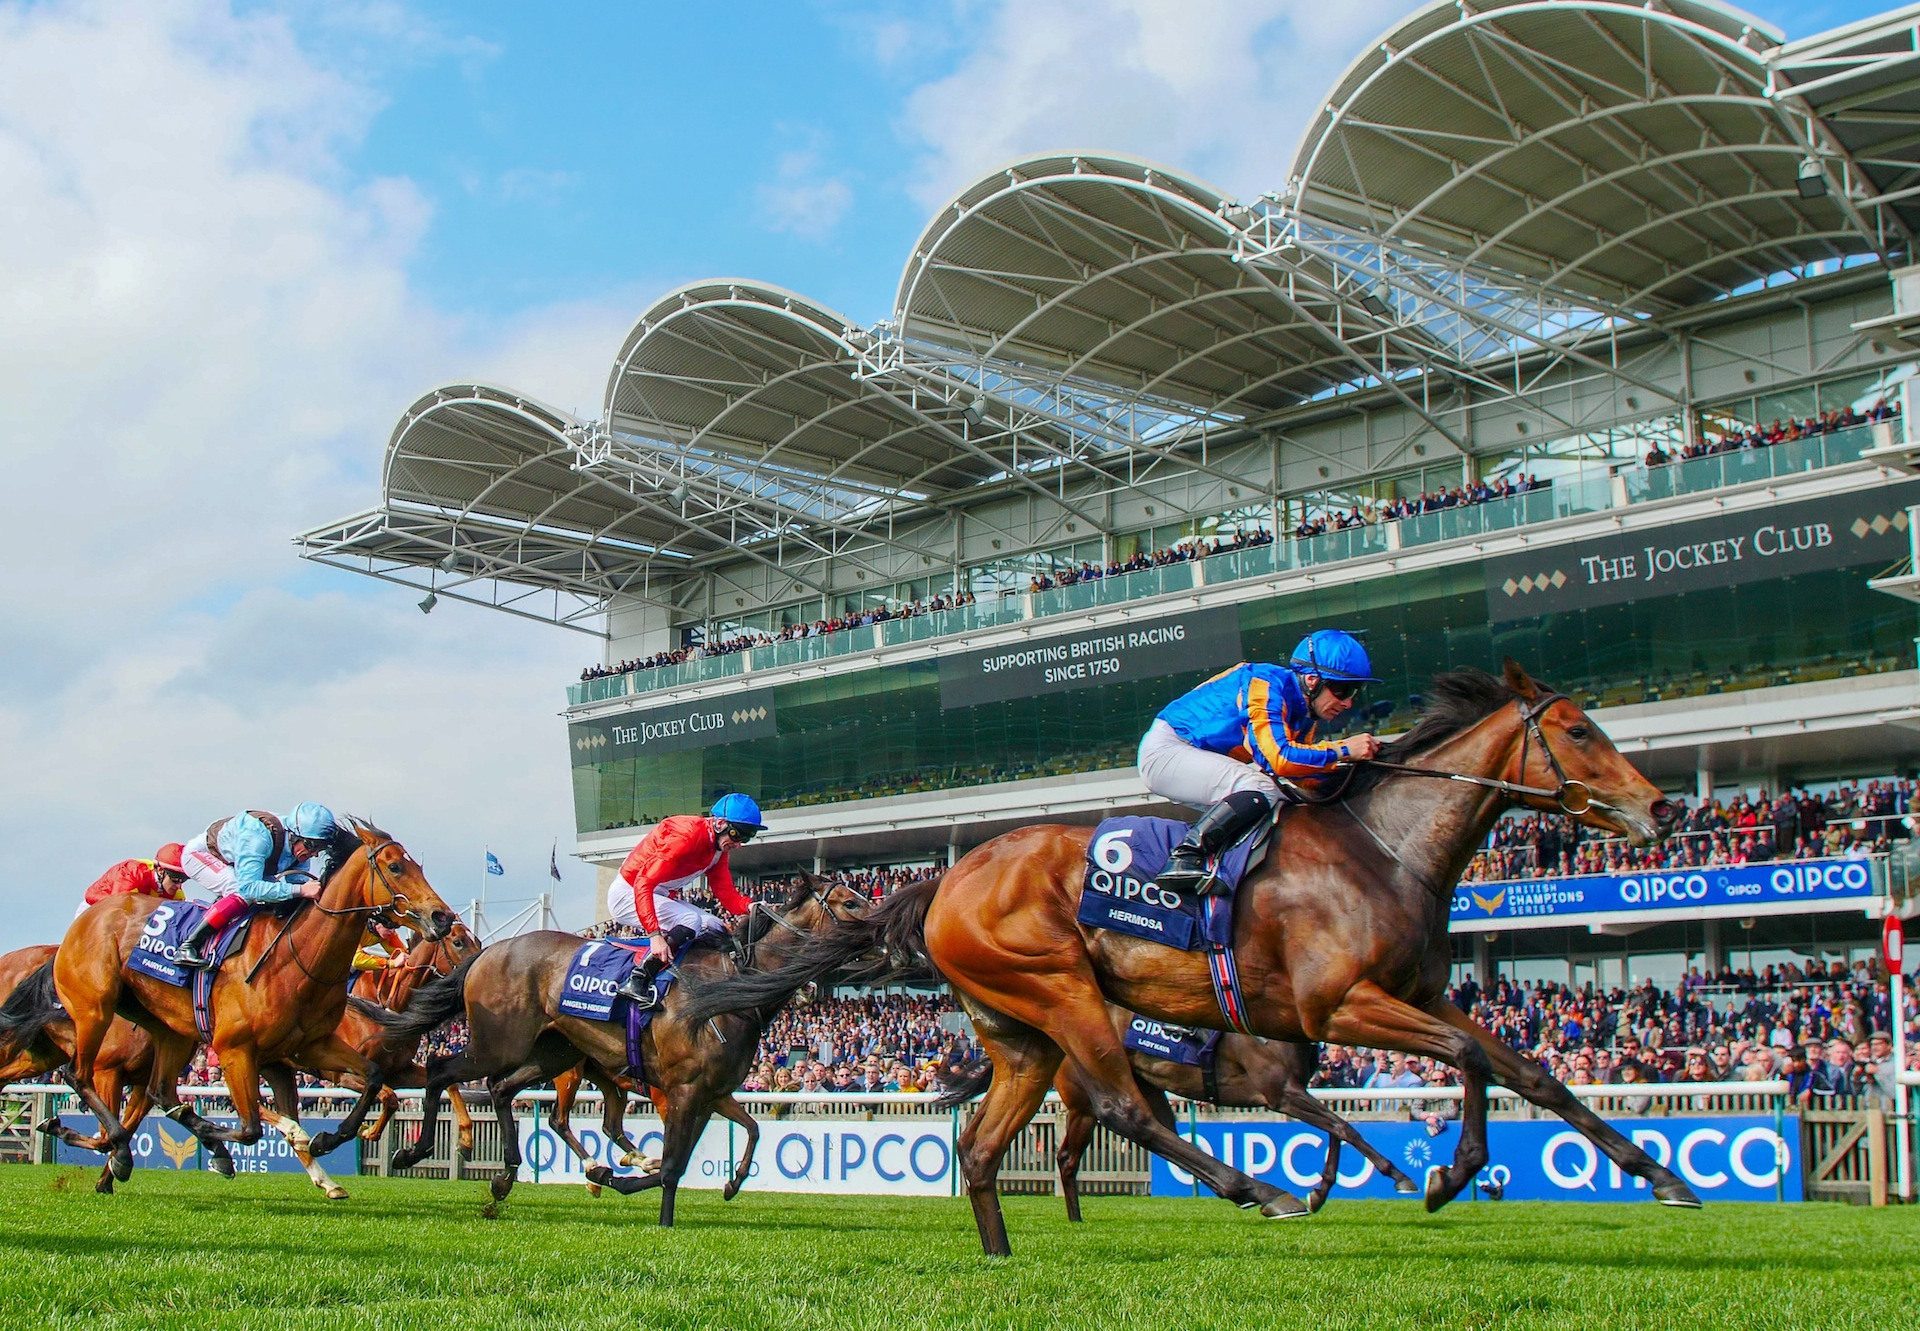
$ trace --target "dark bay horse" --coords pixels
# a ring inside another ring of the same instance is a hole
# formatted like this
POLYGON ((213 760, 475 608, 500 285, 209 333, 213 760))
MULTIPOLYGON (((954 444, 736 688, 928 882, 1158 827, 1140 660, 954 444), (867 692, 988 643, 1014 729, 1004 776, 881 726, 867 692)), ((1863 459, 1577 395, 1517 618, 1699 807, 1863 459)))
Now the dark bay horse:
MULTIPOLYGON (((481 950, 481 941, 462 923, 456 921, 446 936, 437 940, 422 938, 406 950, 402 961, 383 970, 363 972, 356 976, 350 992, 367 1001, 391 1009, 403 1008, 422 983, 451 973, 461 961, 481 950)), ((377 1141, 400 1102, 394 1087, 420 1087, 425 1085, 425 1069, 418 1059, 418 1048, 388 1047, 385 1027, 350 1004, 341 1017, 339 1036, 370 1061, 381 1061, 383 1084, 379 1092, 379 1113, 359 1133, 364 1141, 377 1141)), ((470 1156, 473 1146, 473 1120, 463 1098, 456 1088, 450 1103, 456 1120, 460 1153, 470 1156)))
MULTIPOLYGON (((613 1186, 617 1192, 633 1193, 651 1185, 644 1180, 615 1177, 607 1167, 592 1160, 591 1154, 572 1128, 570 1118, 584 1079, 593 1081, 602 1098, 602 1135, 623 1149, 622 1166, 642 1164, 640 1149, 625 1130, 625 1109, 630 1092, 648 1097, 664 1122, 668 1099, 660 1088, 612 1073, 591 1064, 583 1064, 553 1078, 555 1097, 548 1107, 548 1124, 579 1160, 588 1165, 588 1193, 598 1196, 603 1186, 613 1186)), ((759 1137, 759 1124, 730 1093, 713 1103, 713 1112, 743 1128, 746 1143, 731 1178, 722 1190, 723 1200, 732 1201, 751 1172, 759 1137)), ((658 1173, 657 1163, 649 1171, 658 1173)))
POLYGON ((381 1084, 381 1070, 339 1036, 352 957, 370 919, 412 929, 425 939, 443 938, 455 918, 402 846, 370 825, 348 823, 335 841, 329 874, 315 899, 299 903, 283 924, 261 919, 221 968, 212 991, 212 1044, 240 1125, 231 1129, 210 1124, 177 1096, 178 1080, 198 1041, 190 991, 126 972, 125 965, 159 900, 123 895, 104 899, 74 920, 53 961, 53 992, 27 1010, 0 1006, 0 1042, 30 1043, 65 1009, 74 1026, 69 1080, 106 1131, 112 1174, 123 1181, 131 1174, 130 1133, 92 1086, 95 1068, 117 1010, 149 1033, 155 1050, 146 1090, 163 1109, 207 1144, 257 1141, 262 1133, 259 1083, 265 1079, 273 1100, 265 1118, 283 1135, 314 1183, 336 1200, 346 1195, 316 1161, 357 1130, 381 1084), (299 1124, 295 1064, 363 1093, 339 1130, 312 1139, 299 1124))
MULTIPOLYGON (((1234 1108, 1269 1108, 1327 1133, 1328 1149, 1321 1177, 1305 1202, 1310 1213, 1320 1210, 1337 1181, 1342 1144, 1354 1147, 1402 1193, 1416 1192, 1418 1186, 1389 1159, 1370 1145, 1352 1124, 1311 1095, 1307 1087, 1318 1064, 1317 1046, 1305 1041, 1275 1041, 1229 1032, 1220 1037, 1211 1078, 1199 1067, 1178 1063, 1138 1050, 1127 1050, 1134 1075, 1150 1109, 1163 1125, 1178 1130, 1167 1095, 1234 1108)), ((1080 1221, 1078 1169, 1098 1119, 1079 1082, 1063 1069, 1054 1082, 1068 1113, 1056 1158, 1070 1221, 1080 1221)), ((1122 1007, 1110 1008, 1123 1035, 1132 1014, 1122 1007)))
MULTIPOLYGON (((576 935, 547 931, 518 936, 490 946, 447 978, 422 987, 404 1013, 373 1012, 400 1042, 413 1042, 462 1011, 470 1029, 465 1051, 429 1061, 420 1136, 392 1156, 393 1169, 410 1168, 433 1150, 440 1094, 453 1084, 485 1077, 503 1136, 504 1170, 490 1183, 494 1198, 503 1200, 514 1186, 521 1155, 512 1102, 520 1091, 586 1063, 603 1070, 622 1067, 626 1060, 624 1023, 585 1020, 559 1014, 557 1008, 570 958, 583 940, 576 935)), ((727 949, 702 943, 681 961, 682 984, 671 991, 641 1040, 646 1074, 663 1095, 664 1142, 660 1170, 639 1179, 618 1178, 606 1169, 589 1172, 589 1179, 627 1193, 657 1186, 662 1190, 660 1224, 672 1226, 678 1185, 707 1120, 746 1078, 765 1022, 799 984, 721 1019, 690 1022, 683 1017, 684 987, 695 979, 740 973, 727 949)), ((806 876, 779 908, 759 903, 733 929, 749 970, 781 970, 807 936, 829 923, 850 921, 870 903, 859 893, 806 876)))
MULTIPOLYGON (((1496 1081, 1566 1120, 1668 1205, 1698 1206, 1687 1185, 1579 1102, 1559 1083, 1445 1001, 1451 954, 1447 928, 1453 887, 1498 817, 1515 804, 1576 819, 1644 847, 1667 835, 1680 810, 1633 768, 1582 710, 1508 661, 1503 680, 1471 669, 1439 676, 1419 723, 1352 775, 1336 803, 1288 807, 1278 815, 1276 851, 1238 888, 1233 941, 1250 1033, 1274 1039, 1333 1041, 1438 1058, 1460 1069, 1464 1094, 1460 1145, 1452 1165, 1428 1174, 1426 1202, 1434 1210, 1456 1196, 1486 1163, 1487 1087, 1496 1081)), ((1076 922, 1091 828, 1037 824, 1005 834, 970 851, 938 883, 897 893, 862 920, 828 930, 798 951, 787 973, 732 978, 694 991, 687 1013, 694 1020, 755 1002, 762 988, 794 985, 881 948, 904 970, 931 964, 956 990, 994 1064, 992 1083, 961 1138, 961 1162, 983 1247, 992 1256, 1010 1252, 996 1187, 1003 1154, 1064 1067, 1102 1124, 1193 1173, 1221 1196, 1276 1217, 1306 1214, 1300 1199, 1216 1161, 1160 1122, 1139 1089, 1106 1002, 1180 1025, 1230 1028, 1209 981, 1207 958, 1076 922)))

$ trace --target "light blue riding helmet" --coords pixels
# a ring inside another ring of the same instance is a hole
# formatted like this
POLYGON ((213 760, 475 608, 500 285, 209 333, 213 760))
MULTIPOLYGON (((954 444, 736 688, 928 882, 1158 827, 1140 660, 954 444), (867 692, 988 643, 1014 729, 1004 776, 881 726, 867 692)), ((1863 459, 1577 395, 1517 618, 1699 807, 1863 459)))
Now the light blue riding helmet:
POLYGON ((1368 682, 1378 679, 1371 672, 1370 658, 1365 648, 1355 636, 1342 630, 1324 629, 1313 632, 1301 640, 1294 650, 1288 666, 1297 673, 1314 674, 1327 681, 1368 682))
POLYGON ((285 826, 290 836, 313 841, 329 841, 335 837, 338 831, 338 821, 334 813, 326 806, 317 802, 307 801, 296 806, 285 820, 285 826))
POLYGON ((710 816, 721 819, 739 828, 756 831, 763 830, 765 826, 760 808, 750 796, 737 792, 724 795, 715 802, 710 811, 710 816))

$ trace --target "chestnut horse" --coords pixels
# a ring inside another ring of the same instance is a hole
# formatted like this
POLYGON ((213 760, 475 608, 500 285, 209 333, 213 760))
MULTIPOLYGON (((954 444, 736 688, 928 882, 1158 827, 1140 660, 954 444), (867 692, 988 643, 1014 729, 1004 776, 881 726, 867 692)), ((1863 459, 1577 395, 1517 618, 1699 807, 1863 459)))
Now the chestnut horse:
MULTIPOLYGON (((1460 1069, 1464 1094, 1460 1145, 1452 1165, 1428 1175, 1426 1202, 1434 1210, 1456 1196, 1486 1163, 1487 1087, 1496 1081, 1563 1118, 1669 1205, 1698 1206, 1687 1186, 1549 1077, 1445 1000, 1452 953, 1447 928, 1454 885, 1499 816, 1514 805, 1559 813, 1643 847, 1665 836, 1680 811, 1621 756, 1597 725, 1565 696, 1542 689, 1509 660, 1503 681, 1476 670, 1449 671, 1434 681, 1427 710, 1413 729, 1349 775, 1344 792, 1325 806, 1290 806, 1278 813, 1275 852, 1238 887, 1232 940, 1249 1032, 1272 1039, 1333 1041, 1441 1059, 1460 1069)), ((992 1256, 1011 1252, 996 1189, 1003 1154, 1064 1068, 1103 1125, 1189 1171, 1223 1197, 1276 1218, 1308 1213, 1298 1198, 1217 1161, 1158 1120, 1136 1082, 1106 1002, 1167 1022, 1226 1029, 1232 1024, 1213 993, 1206 956, 1077 923, 1091 828, 1036 824, 1001 835, 969 852, 935 884, 898 893, 864 919, 817 936, 784 971, 717 982, 689 995, 693 1020, 754 1004, 762 988, 796 985, 880 947, 903 969, 931 964, 956 990, 994 1064, 991 1086, 960 1140, 960 1159, 983 1248, 992 1256)))
POLYGON ((177 1096, 178 1080, 198 1041, 190 990, 125 972, 125 964, 160 900, 132 895, 105 898, 75 919, 53 959, 54 1003, 43 1002, 22 1013, 12 1001, 0 1010, 0 1040, 22 1045, 36 1038, 63 1008, 73 1022, 73 1053, 68 1078, 106 1132, 112 1174, 123 1182, 132 1173, 131 1134, 93 1087, 95 1069, 116 1010, 148 1031, 155 1049, 146 1089, 164 1110, 206 1143, 255 1143, 262 1133, 259 1083, 264 1077, 274 1102, 265 1117, 280 1131, 316 1186, 335 1200, 346 1195, 316 1160, 356 1132, 381 1084, 382 1070, 339 1036, 353 954, 370 919, 413 929, 424 939, 442 939, 455 918, 402 846, 372 826, 347 822, 334 840, 328 876, 314 899, 298 902, 284 927, 256 927, 221 967, 212 992, 212 1041, 239 1124, 232 1128, 211 1125, 177 1096), (340 1129, 313 1139, 300 1127, 293 1064, 313 1070, 338 1084, 363 1090, 340 1129))
MULTIPOLYGON (((456 921, 447 935, 440 940, 421 939, 406 951, 404 960, 383 970, 364 972, 356 976, 350 992, 363 999, 388 1008, 401 1008, 424 982, 449 974, 461 961, 482 949, 481 941, 462 923, 456 921)), ((343 1013, 338 1035, 368 1059, 381 1061, 384 1085, 379 1089, 379 1114, 359 1132, 363 1141, 377 1142, 399 1104, 394 1088, 424 1086, 425 1069, 418 1059, 418 1047, 387 1049, 385 1028, 350 1004, 343 1013)), ((462 1156, 470 1155, 473 1147, 473 1120, 463 1097, 456 1088, 450 1102, 458 1130, 458 1147, 462 1156)))
MULTIPOLYGON (((573 934, 545 931, 525 934, 492 945, 446 978, 423 987, 402 1014, 373 1010, 395 1040, 410 1044, 463 1010, 470 1030, 465 1051, 430 1060, 419 1137, 392 1156, 392 1169, 409 1169, 433 1150, 441 1092, 454 1083, 485 1077, 502 1131, 504 1169, 490 1184, 496 1201, 510 1194, 522 1158, 512 1104, 517 1092, 588 1062, 601 1070, 625 1065, 625 1022, 584 1020, 556 1011, 570 960, 583 940, 573 934)), ((588 1179, 626 1193, 658 1186, 662 1191, 660 1225, 672 1226, 678 1187, 702 1131, 719 1104, 738 1088, 752 1065, 763 1024, 798 984, 722 1020, 687 1021, 682 1014, 685 986, 696 978, 740 973, 728 950, 703 939, 679 963, 683 981, 668 996, 641 1039, 646 1074, 664 1095, 664 1140, 660 1170, 638 1179, 618 1178, 603 1166, 588 1171, 588 1179)), ((870 903, 844 884, 827 887, 808 874, 778 909, 759 902, 732 929, 748 973, 760 968, 781 969, 808 935, 830 923, 850 921, 870 903)))

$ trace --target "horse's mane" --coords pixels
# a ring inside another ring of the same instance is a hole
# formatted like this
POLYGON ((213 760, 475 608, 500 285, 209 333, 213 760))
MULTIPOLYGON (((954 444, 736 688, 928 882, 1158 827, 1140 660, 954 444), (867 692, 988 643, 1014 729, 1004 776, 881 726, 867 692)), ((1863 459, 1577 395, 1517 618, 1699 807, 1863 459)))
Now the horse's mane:
MULTIPOLYGON (((1385 762, 1405 763, 1420 753, 1474 726, 1500 707, 1514 701, 1519 695, 1500 679, 1480 669, 1465 666, 1434 676, 1419 719, 1408 731, 1383 746, 1378 757, 1385 762)), ((1370 764, 1358 765, 1345 793, 1351 795, 1365 791, 1390 773, 1370 764)))
POLYGON ((325 879, 330 880, 336 872, 364 847, 359 833, 363 831, 377 841, 391 840, 391 836, 360 815, 339 815, 334 832, 328 843, 325 879))

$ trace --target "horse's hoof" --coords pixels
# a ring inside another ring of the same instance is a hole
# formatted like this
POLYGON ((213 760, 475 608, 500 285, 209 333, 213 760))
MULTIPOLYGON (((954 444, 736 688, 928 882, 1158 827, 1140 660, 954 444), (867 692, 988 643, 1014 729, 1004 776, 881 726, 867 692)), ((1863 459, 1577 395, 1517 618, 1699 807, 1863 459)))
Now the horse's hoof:
POLYGON ((58 1115, 51 1115, 35 1125, 35 1130, 42 1134, 56 1136, 61 1126, 58 1115))
POLYGON ((236 1177, 236 1169, 233 1161, 230 1156, 211 1155, 207 1163, 207 1168, 221 1177, 230 1179, 236 1177))
POLYGON ((312 1157, 317 1160, 329 1154, 340 1146, 345 1139, 328 1130, 311 1138, 308 1148, 312 1157))
POLYGON ((1435 1165, 1427 1172, 1425 1194, 1425 1208, 1430 1213, 1435 1212, 1451 1201, 1456 1192, 1448 1187, 1445 1168, 1435 1165))
POLYGON ((597 1163, 586 1168, 583 1172, 585 1177, 588 1181, 590 1187, 597 1188, 611 1183, 613 1176, 611 1168, 604 1164, 597 1163))
POLYGON ((129 1179, 133 1169, 133 1162, 130 1150, 122 1148, 115 1151, 109 1156, 108 1167, 114 1179, 124 1183, 129 1179))
POLYGON ((470 1158, 474 1148, 473 1137, 469 1134, 463 1136, 457 1141, 456 1150, 459 1158, 464 1161, 470 1158))
POLYGON ((1308 1214, 1316 1214, 1325 1205, 1328 1194, 1320 1189, 1315 1189, 1306 1199, 1308 1214))
POLYGON ((1395 1181, 1395 1192, 1402 1195, 1413 1195, 1420 1192, 1420 1187, 1413 1179, 1406 1177, 1401 1177, 1395 1181))
POLYGON ((377 1140, 380 1134, 380 1130, 372 1125, 362 1127, 358 1135, 361 1140, 367 1142, 373 1142, 377 1140))
POLYGON ((1702 1209, 1702 1203, 1687 1185, 1677 1179, 1660 1185, 1654 1189, 1654 1198, 1666 1206, 1684 1209, 1702 1209))
POLYGON ((496 1201, 504 1201, 511 1191, 514 1185, 514 1180, 509 1177, 501 1176, 493 1179, 490 1184, 490 1190, 493 1197, 496 1201))
POLYGON ((328 1186, 324 1191, 326 1198, 331 1201, 340 1201, 348 1199, 349 1194, 344 1188, 336 1183, 328 1186))
POLYGON ((1299 1199, 1289 1194, 1282 1193, 1267 1202, 1258 1209, 1263 1217, 1273 1219, 1283 1219, 1302 1218, 1312 1213, 1310 1208, 1299 1199))
POLYGON ((389 1158, 389 1169, 393 1171, 402 1171, 409 1170, 417 1164, 421 1156, 407 1148, 397 1148, 389 1158))
POLYGON ((590 1197, 596 1198, 600 1196, 603 1190, 601 1184, 588 1182, 585 1187, 590 1197))
POLYGON ((724 1186, 722 1195, 724 1201, 729 1202, 733 1200, 739 1195, 742 1185, 737 1181, 730 1181, 724 1186))

